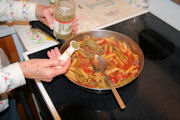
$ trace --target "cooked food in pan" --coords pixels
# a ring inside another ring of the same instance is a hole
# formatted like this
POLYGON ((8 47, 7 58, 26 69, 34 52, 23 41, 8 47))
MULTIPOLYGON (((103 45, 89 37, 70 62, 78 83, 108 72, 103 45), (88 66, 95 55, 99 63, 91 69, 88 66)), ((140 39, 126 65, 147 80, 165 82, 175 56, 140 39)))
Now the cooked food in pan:
POLYGON ((104 58, 108 66, 106 73, 112 81, 115 87, 118 87, 123 86, 133 80, 137 75, 139 71, 139 62, 138 55, 133 52, 130 47, 126 42, 122 40, 118 40, 118 39, 113 37, 103 38, 92 38, 91 36, 87 36, 87 37, 80 41, 78 41, 79 45, 80 45, 80 49, 76 51, 75 52, 72 56, 72 60, 71 65, 68 70, 66 74, 67 77, 71 80, 77 84, 90 88, 105 89, 109 89, 109 87, 107 83, 103 74, 99 72, 95 72, 95 71, 92 64, 92 60, 94 55, 97 54, 103 58, 104 58))

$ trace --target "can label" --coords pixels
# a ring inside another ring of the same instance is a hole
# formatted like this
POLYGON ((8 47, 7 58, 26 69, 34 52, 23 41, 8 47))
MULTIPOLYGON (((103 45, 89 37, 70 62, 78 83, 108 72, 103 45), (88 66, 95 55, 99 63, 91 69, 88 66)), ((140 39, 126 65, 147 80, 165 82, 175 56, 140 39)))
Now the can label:
POLYGON ((56 19, 55 18, 54 25, 54 30, 57 34, 58 33, 62 35, 66 35, 71 33, 72 31, 72 21, 66 22, 62 22, 56 19))

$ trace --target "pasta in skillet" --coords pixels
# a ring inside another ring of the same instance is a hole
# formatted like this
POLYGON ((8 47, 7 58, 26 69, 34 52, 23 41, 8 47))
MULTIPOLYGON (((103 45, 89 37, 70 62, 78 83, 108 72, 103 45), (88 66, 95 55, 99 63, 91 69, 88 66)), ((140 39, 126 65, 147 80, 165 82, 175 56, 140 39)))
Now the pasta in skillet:
POLYGON ((137 75, 139 70, 139 62, 138 55, 134 53, 133 52, 126 42, 121 40, 118 40, 112 37, 106 38, 91 38, 89 35, 87 38, 81 41, 79 41, 80 49, 76 51, 75 52, 72 56, 72 62, 66 74, 65 74, 69 79, 78 84, 87 87, 91 88, 104 89, 108 89, 109 87, 105 80, 105 78, 103 74, 99 72, 95 72, 95 71, 91 63, 91 60, 95 54, 97 54, 103 58, 104 58, 108 66, 106 72, 106 73, 112 81, 115 87, 119 87, 124 85, 128 83, 134 79, 137 75))

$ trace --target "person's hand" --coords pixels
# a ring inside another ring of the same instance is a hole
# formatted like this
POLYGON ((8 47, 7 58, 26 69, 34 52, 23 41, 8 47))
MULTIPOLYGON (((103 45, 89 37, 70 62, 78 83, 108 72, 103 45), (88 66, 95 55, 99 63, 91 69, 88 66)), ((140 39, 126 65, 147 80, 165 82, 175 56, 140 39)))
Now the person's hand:
POLYGON ((53 80, 53 78, 57 76, 65 73, 70 65, 71 58, 70 58, 65 62, 66 61, 61 61, 58 59, 60 56, 61 55, 58 48, 56 48, 49 51, 47 52, 48 56, 51 59, 33 59, 26 61, 20 63, 20 66, 22 70, 25 77, 28 78, 33 79, 40 80, 44 81, 49 82, 53 80), (61 68, 57 68, 57 66, 61 66, 61 68))
POLYGON ((46 6, 38 4, 37 4, 35 12, 36 12, 36 15, 37 19, 44 23, 47 23, 50 28, 51 29, 55 28, 54 27, 53 23, 54 25, 54 20, 53 13, 54 15, 54 10, 53 6, 46 6))
MULTIPOLYGON (((37 3, 36 10, 36 15, 37 19, 41 21, 42 22, 47 25, 48 23, 49 28, 53 30, 54 28, 54 7, 52 6, 46 6, 38 4, 37 3)), ((77 32, 77 20, 76 16, 73 20, 73 34, 75 35, 77 32)))
MULTIPOLYGON (((51 59, 60 59, 58 58, 62 55, 61 54, 58 48, 58 47, 54 47, 56 48, 50 50, 50 51, 47 52, 48 57, 51 59)), ((60 61, 63 63, 64 63, 64 61, 60 61)))

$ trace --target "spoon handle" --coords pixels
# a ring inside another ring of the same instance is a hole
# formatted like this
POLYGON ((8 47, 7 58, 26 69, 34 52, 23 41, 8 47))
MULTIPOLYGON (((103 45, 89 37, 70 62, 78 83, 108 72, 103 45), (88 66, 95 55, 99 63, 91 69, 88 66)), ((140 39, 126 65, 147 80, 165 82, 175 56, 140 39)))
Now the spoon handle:
POLYGON ((119 105, 121 109, 125 109, 126 107, 122 99, 114 86, 112 82, 106 74, 104 72, 105 78, 107 81, 109 85, 109 86, 111 89, 119 105))

